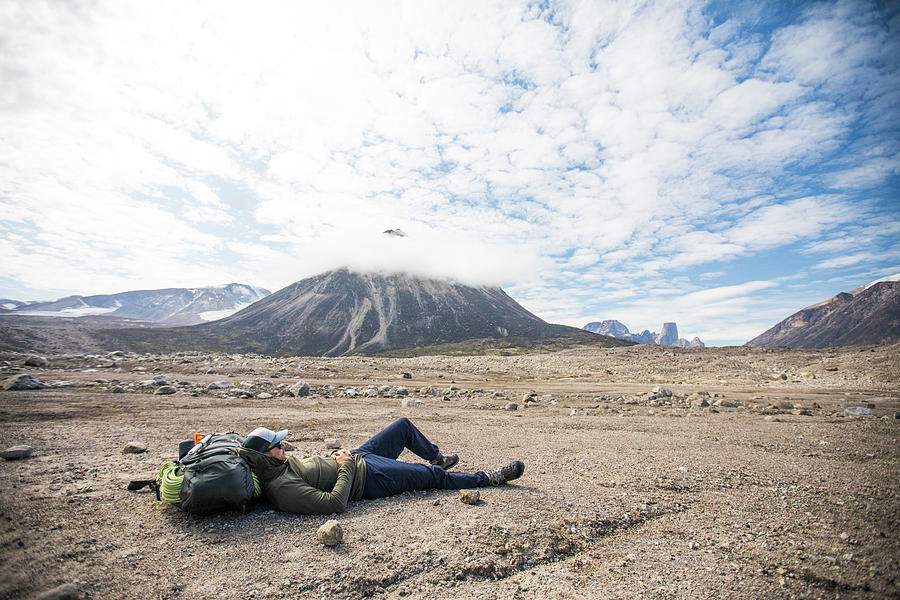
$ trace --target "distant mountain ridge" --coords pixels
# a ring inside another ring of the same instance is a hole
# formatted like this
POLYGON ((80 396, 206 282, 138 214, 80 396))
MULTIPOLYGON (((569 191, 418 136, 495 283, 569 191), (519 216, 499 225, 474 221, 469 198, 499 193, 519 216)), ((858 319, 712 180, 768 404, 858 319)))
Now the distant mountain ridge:
POLYGON ((623 345, 627 342, 582 331, 576 328, 547 323, 524 308, 498 287, 470 286, 447 280, 430 279, 402 274, 357 273, 344 269, 338 269, 295 282, 225 319, 207 324, 164 330, 122 330, 103 332, 115 336, 122 346, 155 349, 168 345, 174 348, 251 352, 273 355, 339 356, 346 354, 372 354, 399 349, 420 348, 480 339, 513 339, 532 340, 564 338, 581 343, 623 345))
POLYGON ((805 308, 788 317, 760 335, 744 344, 750 346, 781 346, 811 348, 823 348, 837 346, 892 343, 900 342, 900 273, 893 276, 861 286, 849 292, 841 292, 830 299, 805 308))
POLYGON ((658 334, 645 329, 639 334, 633 333, 622 323, 616 320, 605 320, 586 324, 582 329, 595 333, 612 336, 617 338, 631 341, 641 344, 655 344, 682 347, 705 347, 704 343, 696 336, 690 341, 678 337, 678 331, 676 323, 672 322, 663 323, 662 331, 658 334))
POLYGON ((195 288, 174 288, 130 291, 114 294, 85 296, 75 295, 48 302, 25 302, 10 300, 0 300, 0 307, 7 314, 48 317, 68 317, 101 316, 140 320, 169 325, 189 325, 202 323, 226 317, 269 295, 269 291, 258 287, 235 283, 195 288))

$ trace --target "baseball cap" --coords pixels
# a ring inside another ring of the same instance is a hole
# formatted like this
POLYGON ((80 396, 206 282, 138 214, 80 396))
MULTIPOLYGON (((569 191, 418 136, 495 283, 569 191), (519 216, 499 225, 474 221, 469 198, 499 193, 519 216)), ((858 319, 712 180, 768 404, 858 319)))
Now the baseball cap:
POLYGON ((288 435, 288 430, 283 430, 276 432, 263 427, 257 427, 244 439, 242 446, 247 449, 263 453, 266 452, 281 442, 288 435))

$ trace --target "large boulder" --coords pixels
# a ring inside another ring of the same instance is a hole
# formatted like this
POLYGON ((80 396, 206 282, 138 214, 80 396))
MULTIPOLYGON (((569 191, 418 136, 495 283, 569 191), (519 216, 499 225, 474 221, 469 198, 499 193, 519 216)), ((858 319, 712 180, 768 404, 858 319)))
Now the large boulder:
POLYGON ((49 388, 50 386, 36 379, 30 375, 24 374, 20 374, 3 380, 1 389, 10 391, 44 389, 49 388))

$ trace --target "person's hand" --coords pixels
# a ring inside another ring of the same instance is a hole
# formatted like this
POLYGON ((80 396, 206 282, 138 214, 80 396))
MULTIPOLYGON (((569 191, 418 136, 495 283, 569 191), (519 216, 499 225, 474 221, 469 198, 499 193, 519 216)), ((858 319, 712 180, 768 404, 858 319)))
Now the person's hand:
POLYGON ((336 450, 332 452, 331 457, 335 459, 335 460, 339 462, 343 460, 351 459, 352 457, 351 453, 347 450, 342 448, 343 449, 336 450))

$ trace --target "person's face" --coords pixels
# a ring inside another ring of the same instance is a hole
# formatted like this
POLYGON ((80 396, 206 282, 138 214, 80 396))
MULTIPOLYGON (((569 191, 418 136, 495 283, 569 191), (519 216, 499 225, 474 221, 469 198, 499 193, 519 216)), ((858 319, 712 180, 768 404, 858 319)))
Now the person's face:
POLYGON ((266 452, 266 456, 267 455, 274 457, 281 460, 286 460, 286 452, 285 454, 283 443, 280 443, 275 446, 266 452))

